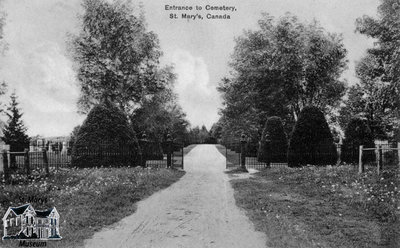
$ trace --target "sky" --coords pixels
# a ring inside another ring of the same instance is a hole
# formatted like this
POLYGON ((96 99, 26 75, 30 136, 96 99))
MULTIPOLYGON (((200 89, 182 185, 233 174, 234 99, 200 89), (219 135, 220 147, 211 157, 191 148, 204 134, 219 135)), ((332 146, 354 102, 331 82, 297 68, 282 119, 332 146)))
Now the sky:
MULTIPOLYGON (((257 21, 261 16, 261 12, 266 12, 276 17, 281 17, 286 11, 296 15, 303 21, 318 20, 327 31, 343 34, 343 41, 348 51, 349 69, 341 76, 351 84, 357 82, 354 71, 354 65, 365 53, 367 48, 372 46, 372 40, 355 32, 355 19, 364 15, 375 16, 379 0, 248 0, 147 0, 143 2, 148 29, 155 32, 158 36, 163 54, 161 62, 164 65, 174 65, 177 81, 175 87, 180 103, 192 126, 204 125, 208 128, 218 120, 218 111, 221 107, 221 98, 216 88, 222 77, 229 76, 230 70, 228 64, 235 44, 234 38, 242 35, 244 30, 257 29, 257 21), (198 20, 170 19, 170 14, 175 13, 180 17, 182 13, 206 15, 211 12, 205 10, 205 5, 220 6, 234 6, 237 11, 230 13, 230 20, 198 20), (173 5, 200 6, 204 8, 200 11, 165 11, 165 5, 173 5)), ((69 135, 74 126, 81 124, 85 117, 77 113, 76 103, 79 96, 79 88, 72 62, 66 48, 67 33, 76 33, 79 29, 79 21, 76 16, 82 11, 81 0, 3 0, 2 9, 7 15, 4 30, 4 38, 8 44, 8 49, 0 59, 0 79, 9 83, 9 93, 15 90, 24 114, 23 119, 28 129, 28 135, 59 136, 69 135)), ((9 97, 3 96, 0 101, 9 103, 9 97)), ((133 2, 139 4, 138 0, 133 2)))

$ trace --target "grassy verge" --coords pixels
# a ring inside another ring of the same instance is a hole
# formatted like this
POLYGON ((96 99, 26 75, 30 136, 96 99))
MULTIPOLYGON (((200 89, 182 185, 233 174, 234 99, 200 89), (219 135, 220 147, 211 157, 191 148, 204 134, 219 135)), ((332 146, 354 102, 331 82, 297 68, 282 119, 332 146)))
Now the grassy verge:
MULTIPOLYGON (((112 224, 136 211, 135 203, 149 196, 159 190, 167 187, 184 175, 184 171, 161 169, 123 168, 101 168, 97 169, 65 169, 52 174, 48 179, 37 177, 29 181, 14 185, 0 185, 0 213, 4 214, 9 206, 16 206, 25 204, 30 195, 47 202, 31 202, 34 208, 40 210, 55 206, 60 214, 60 234, 64 238, 60 241, 46 243, 48 247, 80 247, 83 243, 84 239, 88 238, 103 227, 112 224)), ((0 247, 15 247, 18 243, 3 240, 0 247)), ((3 235, 3 226, 1 225, 0 235, 3 235)))
POLYGON ((378 176, 375 171, 367 171, 364 175, 358 176, 356 169, 350 166, 342 166, 338 167, 311 167, 292 169, 267 169, 258 173, 253 178, 232 180, 232 184, 235 190, 235 198, 238 205, 246 210, 249 217, 255 225, 257 230, 267 233, 269 247, 400 247, 399 201, 400 197, 400 174, 397 168, 387 170, 378 176))
POLYGON ((185 147, 183 151, 185 157, 195 146, 196 148, 196 144, 191 144, 193 145, 190 145, 186 147, 185 147))
POLYGON ((236 166, 240 165, 239 156, 239 154, 234 151, 230 150, 231 149, 226 150, 225 146, 219 144, 217 145, 216 146, 217 150, 224 156, 225 156, 228 163, 232 166, 236 166))

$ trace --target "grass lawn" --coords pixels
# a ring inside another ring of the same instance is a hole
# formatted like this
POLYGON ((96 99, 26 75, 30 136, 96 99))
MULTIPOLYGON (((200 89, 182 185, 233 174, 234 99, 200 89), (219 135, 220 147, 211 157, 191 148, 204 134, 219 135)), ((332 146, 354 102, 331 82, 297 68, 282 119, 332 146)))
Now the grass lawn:
POLYGON ((361 247, 400 247, 400 208, 399 204, 400 196, 400 174, 398 168, 385 170, 381 175, 377 175, 375 170, 369 170, 359 177, 356 170, 353 166, 341 166, 339 167, 316 167, 273 169, 266 169, 247 179, 235 179, 231 181, 235 191, 236 204, 247 211, 247 214, 258 230, 264 232, 268 238, 268 246, 273 247, 361 247))
MULTIPOLYGON (((60 241, 47 242, 47 247, 78 247, 82 245, 85 238, 90 238, 97 231, 103 227, 112 224, 133 213, 136 209, 135 203, 168 186, 177 181, 185 172, 177 170, 131 168, 126 167, 120 168, 76 169, 63 169, 52 174, 48 179, 37 177, 27 182, 21 182, 14 185, 0 185, 0 213, 4 214, 9 206, 17 206, 27 203, 28 196, 35 196, 48 202, 31 202, 35 209, 40 210, 55 206, 60 214, 60 234, 64 238, 60 241)), ((19 244, 11 241, 2 241, 0 247, 15 247, 19 244)), ((0 235, 3 236, 3 227, 1 221, 0 230, 0 235)))
POLYGON ((191 144, 191 145, 184 147, 183 154, 184 152, 184 156, 186 156, 193 148, 197 146, 197 144, 191 144))
POLYGON ((229 165, 233 167, 238 166, 240 165, 239 154, 234 151, 229 149, 227 151, 224 145, 219 144, 217 145, 216 146, 217 150, 224 156, 225 156, 227 161, 229 165))

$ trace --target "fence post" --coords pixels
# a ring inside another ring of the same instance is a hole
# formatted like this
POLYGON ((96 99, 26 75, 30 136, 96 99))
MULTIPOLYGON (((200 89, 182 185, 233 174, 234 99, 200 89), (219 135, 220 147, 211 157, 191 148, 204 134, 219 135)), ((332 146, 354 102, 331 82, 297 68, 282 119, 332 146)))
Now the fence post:
POLYGON ((8 184, 10 175, 9 167, 8 152, 5 148, 2 152, 2 156, 1 157, 3 165, 3 171, 4 177, 3 182, 8 184))
POLYGON ((247 171, 246 166, 246 161, 245 163, 246 159, 246 138, 245 134, 242 134, 240 139, 241 149, 240 148, 241 154, 241 168, 243 171, 247 171))
POLYGON ((378 169, 378 175, 379 175, 381 170, 382 170, 383 165, 381 164, 383 163, 382 156, 382 145, 379 145, 378 148, 378 166, 377 171, 378 169))
POLYGON ((398 142, 397 145, 398 160, 398 164, 400 167, 400 142, 398 142))
POLYGON ((359 174, 360 174, 364 172, 365 170, 365 169, 364 165, 362 161, 363 145, 359 146, 359 172, 358 170, 359 174))
POLYGON ((172 164, 172 154, 173 150, 172 145, 172 139, 170 134, 167 134, 167 168, 171 168, 172 164))
POLYGON ((47 154, 47 152, 45 148, 42 149, 42 154, 45 167, 46 176, 49 176, 50 175, 49 168, 49 164, 47 154))
POLYGON ((24 154, 24 163, 27 175, 28 176, 30 175, 30 171, 29 156, 29 149, 25 149, 24 154))

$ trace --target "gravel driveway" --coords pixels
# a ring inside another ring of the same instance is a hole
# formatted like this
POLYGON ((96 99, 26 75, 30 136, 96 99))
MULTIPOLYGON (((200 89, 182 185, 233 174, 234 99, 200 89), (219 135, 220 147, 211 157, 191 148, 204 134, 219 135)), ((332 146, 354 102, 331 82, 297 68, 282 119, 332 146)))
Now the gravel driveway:
POLYGON ((136 212, 117 223, 95 234, 92 239, 85 241, 85 247, 109 247, 113 248, 126 247, 160 247, 167 248, 186 247, 190 248, 221 247, 253 248, 266 247, 266 238, 264 234, 255 231, 253 226, 243 211, 236 207, 233 194, 233 190, 228 180, 228 176, 223 173, 225 166, 225 159, 213 145, 197 145, 185 158, 185 167, 186 175, 173 185, 166 189, 154 194, 150 197, 138 203, 138 208, 136 212))

